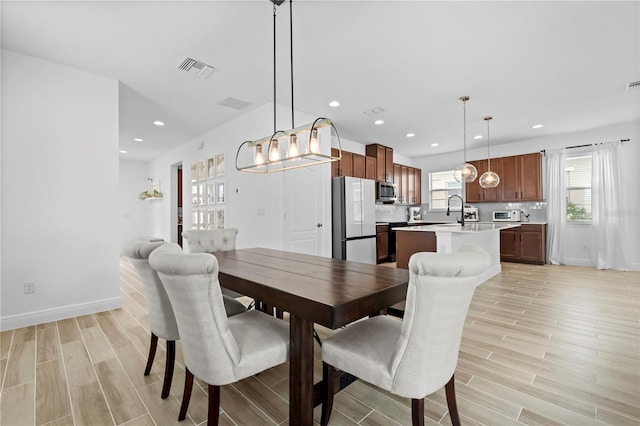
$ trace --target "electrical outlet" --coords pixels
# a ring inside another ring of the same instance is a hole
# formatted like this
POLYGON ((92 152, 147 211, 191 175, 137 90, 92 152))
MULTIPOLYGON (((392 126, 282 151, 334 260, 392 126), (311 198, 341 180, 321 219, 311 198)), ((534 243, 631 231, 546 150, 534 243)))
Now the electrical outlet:
POLYGON ((24 285, 24 294, 31 294, 35 293, 35 282, 25 282, 24 285))

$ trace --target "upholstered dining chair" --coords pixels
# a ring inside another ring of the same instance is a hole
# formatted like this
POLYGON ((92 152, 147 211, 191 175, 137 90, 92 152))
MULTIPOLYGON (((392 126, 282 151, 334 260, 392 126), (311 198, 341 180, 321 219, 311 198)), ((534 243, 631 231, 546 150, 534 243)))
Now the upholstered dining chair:
MULTIPOLYGON (((187 243, 187 248, 189 253, 214 253, 220 251, 236 250, 237 228, 223 228, 225 229, 205 230, 187 230, 182 232, 182 236, 187 243)), ((229 289, 222 287, 223 294, 236 298, 244 296, 243 295, 229 289)))
MULTIPOLYGON (((165 370, 161 398, 165 399, 169 396, 173 374, 175 359, 175 343, 180 337, 173 310, 165 290, 157 274, 149 265, 148 259, 150 254, 159 247, 166 244, 162 239, 150 237, 141 237, 129 241, 123 249, 123 253, 130 258, 142 281, 148 307, 151 336, 148 358, 144 374, 149 375, 154 361, 159 337, 166 340, 166 353, 165 370)), ((227 315, 232 316, 245 311, 245 307, 238 301, 230 297, 225 297, 224 303, 227 315)))
POLYGON ((411 399, 413 425, 424 425, 424 398, 444 386, 452 425, 460 424, 455 396, 454 375, 465 318, 476 286, 482 282, 481 274, 489 269, 490 255, 477 245, 463 246, 457 253, 415 253, 409 260, 410 279, 408 285, 404 317, 402 321, 390 316, 376 316, 353 324, 324 340, 322 348, 324 402, 322 410, 321 425, 328 425, 333 403, 335 375, 336 370, 346 372, 394 394, 411 399))
POLYGON ((183 420, 186 416, 195 376, 208 384, 209 400, 208 425, 218 425, 220 403, 220 386, 236 382, 287 361, 289 357, 289 324, 257 310, 251 310, 228 318, 225 314, 221 289, 218 279, 218 262, 214 255, 202 253, 186 254, 173 242, 157 248, 149 258, 150 266, 157 271, 173 307, 182 342, 186 371, 184 392, 178 420, 183 420))

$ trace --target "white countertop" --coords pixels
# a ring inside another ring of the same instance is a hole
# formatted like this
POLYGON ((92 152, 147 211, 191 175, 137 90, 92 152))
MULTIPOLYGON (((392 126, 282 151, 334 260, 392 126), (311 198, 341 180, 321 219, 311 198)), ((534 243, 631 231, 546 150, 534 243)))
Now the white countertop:
POLYGON ((393 230, 400 231, 406 231, 413 232, 418 231, 458 233, 474 233, 499 230, 518 227, 522 224, 519 222, 466 222, 464 227, 458 223, 451 223, 435 225, 422 225, 393 228, 393 230))

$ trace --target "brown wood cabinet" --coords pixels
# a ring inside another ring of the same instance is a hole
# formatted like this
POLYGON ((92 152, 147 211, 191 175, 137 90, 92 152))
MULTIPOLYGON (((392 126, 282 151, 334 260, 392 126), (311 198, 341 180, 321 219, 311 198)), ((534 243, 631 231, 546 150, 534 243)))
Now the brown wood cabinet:
MULTIPOLYGON (((371 179, 376 180, 376 160, 375 158, 342 150, 342 160, 331 162, 331 177, 347 176, 371 179)), ((339 151, 335 148, 331 148, 331 156, 337 156, 339 151)))
POLYGON ((407 204, 416 205, 421 204, 421 169, 395 163, 393 164, 394 176, 394 182, 398 187, 398 202, 402 204, 407 204))
POLYGON ((399 164, 394 163, 393 166, 393 181, 397 186, 398 195, 400 196, 402 192, 402 176, 401 165, 399 164))
MULTIPOLYGON (((353 153, 342 150, 342 159, 331 163, 331 177, 348 176, 353 176, 353 153)), ((335 148, 331 148, 331 156, 337 156, 339 151, 335 148)))
POLYGON ((524 155, 505 157, 500 157, 500 184, 498 188, 500 191, 500 201, 512 202, 529 201, 541 201, 542 197, 541 170, 541 157, 540 153, 533 153, 524 155))
POLYGON ((500 178, 500 184, 495 188, 482 188, 479 183, 480 176, 488 170, 488 160, 468 161, 478 169, 478 177, 474 182, 466 184, 466 203, 491 202, 509 202, 542 201, 541 166, 541 153, 532 153, 523 155, 495 158, 491 159, 491 170, 497 173, 500 178))
POLYGON ((478 173, 478 177, 474 182, 466 184, 466 203, 489 202, 496 202, 500 200, 499 193, 500 195, 500 185, 502 185, 502 175, 500 171, 500 158, 495 159, 491 159, 491 170, 497 173, 500 177, 500 184, 494 188, 481 188, 479 181, 482 174, 488 171, 488 161, 486 160, 470 161, 469 163, 473 164, 477 169, 478 173))
POLYGON ((376 180, 377 174, 377 161, 375 157, 372 157, 367 155, 366 157, 365 155, 365 178, 367 179, 376 180))
POLYGON ((388 243, 389 245, 389 226, 385 224, 386 225, 376 225, 376 241, 377 263, 384 262, 388 260, 389 256, 388 243))
POLYGON ((376 165, 377 171, 376 176, 376 180, 381 181, 394 181, 393 170, 393 149, 379 144, 370 144, 365 146, 366 155, 376 158, 377 163, 376 165))
POLYGON ((500 232, 500 253, 501 261, 507 261, 536 264, 544 264, 546 260, 546 224, 522 224, 520 227, 507 229, 500 232))
POLYGON ((363 155, 352 153, 352 176, 359 178, 365 178, 366 174, 366 167, 365 156, 363 155))
POLYGON ((415 193, 415 199, 413 203, 414 204, 422 204, 422 170, 420 169, 414 169, 415 171, 415 180, 416 184, 415 193))
POLYGON ((408 262, 412 254, 419 252, 437 252, 437 241, 435 232, 429 231, 396 231, 396 267, 399 268, 408 269, 408 262))

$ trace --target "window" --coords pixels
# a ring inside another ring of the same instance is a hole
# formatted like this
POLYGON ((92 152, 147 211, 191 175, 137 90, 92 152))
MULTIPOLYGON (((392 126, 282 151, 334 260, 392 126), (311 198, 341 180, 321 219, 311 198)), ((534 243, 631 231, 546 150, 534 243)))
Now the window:
POLYGON ((566 193, 566 217, 569 222, 580 223, 590 223, 592 216, 591 194, 592 166, 592 158, 591 154, 581 154, 581 155, 567 158, 565 171, 566 193))
MULTIPOLYGON (((438 172, 429 173, 430 205, 430 210, 446 210, 448 198, 453 195, 461 195, 461 184, 455 180, 454 174, 454 170, 438 172)), ((451 205, 454 206, 458 207, 457 203, 451 205)))

